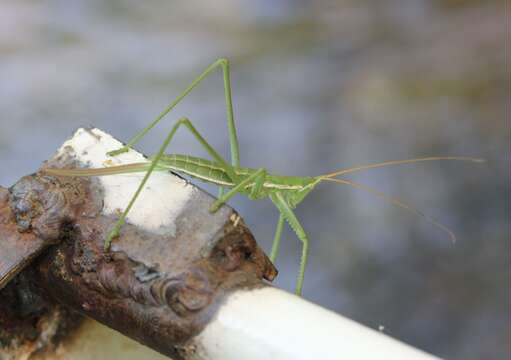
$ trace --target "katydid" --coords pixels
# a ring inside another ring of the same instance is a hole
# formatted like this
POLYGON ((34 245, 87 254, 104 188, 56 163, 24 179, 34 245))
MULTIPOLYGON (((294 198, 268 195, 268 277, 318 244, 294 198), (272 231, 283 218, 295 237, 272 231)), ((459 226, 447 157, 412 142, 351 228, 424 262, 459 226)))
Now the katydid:
POLYGON ((124 147, 108 153, 112 157, 129 150, 203 80, 217 68, 221 68, 223 73, 225 99, 227 110, 227 120, 231 154, 231 165, 203 138, 188 118, 180 118, 168 134, 156 155, 151 157, 149 162, 131 164, 95 169, 46 169, 45 173, 61 176, 99 176, 135 172, 146 172, 138 188, 106 239, 103 250, 108 251, 113 238, 117 237, 126 217, 153 171, 172 171, 220 186, 220 193, 217 200, 212 204, 210 211, 215 212, 235 194, 243 194, 254 200, 269 197, 280 213, 271 251, 270 260, 275 261, 278 255, 283 226, 286 221, 302 243, 302 251, 299 272, 295 292, 301 295, 308 255, 309 239, 294 211, 295 207, 320 183, 324 181, 336 182, 364 190, 386 199, 398 206, 424 217, 430 222, 444 231, 454 240, 454 235, 448 228, 399 200, 388 196, 376 190, 349 180, 336 178, 339 176, 367 169, 393 165, 436 160, 457 160, 477 162, 484 161, 477 158, 448 156, 444 157, 428 157, 384 162, 341 170, 328 174, 312 177, 284 176, 270 174, 263 168, 246 168, 240 166, 239 148, 232 106, 229 64, 227 59, 218 59, 199 76, 145 128, 128 142, 124 147), (211 157, 211 160, 185 155, 165 153, 177 130, 184 125, 211 157), (223 194, 223 188, 229 189, 223 194))

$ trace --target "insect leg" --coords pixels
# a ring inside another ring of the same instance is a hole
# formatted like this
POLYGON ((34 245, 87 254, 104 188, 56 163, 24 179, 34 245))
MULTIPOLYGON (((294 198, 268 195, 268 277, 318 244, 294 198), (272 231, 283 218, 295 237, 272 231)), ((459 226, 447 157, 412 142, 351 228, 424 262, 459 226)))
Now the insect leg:
POLYGON ((233 166, 229 165, 219 153, 207 142, 193 125, 188 118, 181 118, 176 126, 184 125, 192 134, 199 142, 213 159, 221 166, 222 166, 229 177, 234 183, 239 183, 239 176, 235 172, 233 166))
POLYGON ((191 82, 189 86, 173 101, 145 128, 131 139, 126 145, 119 149, 109 152, 109 155, 114 156, 127 151, 133 146, 149 131, 183 99, 204 79, 220 66, 222 68, 224 85, 224 89, 227 113, 227 119, 231 152, 232 165, 235 167, 239 167, 240 163, 239 158, 239 147, 234 119, 230 80, 229 60, 223 58, 222 57, 206 68, 204 72, 191 82))
POLYGON ((283 228, 285 217, 281 214, 280 214, 272 246, 270 257, 271 261, 274 263, 278 255, 280 247, 281 236, 283 228))
POLYGON ((274 192, 276 193, 270 194, 270 198, 285 219, 289 224, 295 233, 302 243, 302 253, 301 257, 299 273, 295 290, 296 295, 300 295, 301 294, 303 286, 304 275, 308 257, 309 240, 303 228, 289 205, 283 196, 281 192, 274 192))
POLYGON ((251 187, 251 191, 248 195, 249 199, 254 200, 258 199, 259 196, 266 180, 267 172, 268 171, 264 170, 264 173, 254 179, 253 184, 251 187))
POLYGON ((194 127, 189 119, 185 118, 181 118, 172 128, 158 152, 151 160, 151 164, 144 176, 144 177, 128 205, 119 218, 119 219, 105 241, 104 247, 105 251, 109 250, 112 239, 118 236, 121 226, 123 225, 128 214, 145 185, 165 151, 176 132, 180 126, 184 125, 215 160, 225 168, 226 173, 230 176, 232 181, 236 183, 237 176, 231 166, 227 164, 223 158, 213 148, 200 134, 194 127))
POLYGON ((265 169, 261 168, 256 171, 255 172, 239 182, 226 193, 219 198, 212 204, 210 208, 210 212, 215 212, 226 202, 232 197, 236 194, 244 190, 245 187, 251 183, 255 183, 259 181, 263 182, 266 177, 266 173, 267 173, 265 169))

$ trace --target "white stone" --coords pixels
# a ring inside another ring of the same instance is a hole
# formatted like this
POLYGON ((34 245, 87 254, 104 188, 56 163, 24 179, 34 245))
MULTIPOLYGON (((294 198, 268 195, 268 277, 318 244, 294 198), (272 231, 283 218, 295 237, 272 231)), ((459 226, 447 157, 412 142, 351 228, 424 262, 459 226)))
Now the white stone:
MULTIPOLYGON (((175 221, 187 202, 195 189, 184 180, 168 172, 159 171, 152 174, 147 183, 127 217, 127 222, 158 234, 169 233, 174 236, 176 229, 175 221)), ((88 130, 82 128, 77 130, 72 138, 64 143, 58 151, 57 155, 69 154, 73 156, 85 166, 92 168, 99 168, 148 161, 142 154, 132 150, 114 157, 107 156, 107 151, 116 150, 124 145, 108 134, 96 128, 88 130)), ((105 190, 103 214, 107 215, 118 214, 125 209, 140 183, 145 173, 141 172, 97 177, 105 190)))

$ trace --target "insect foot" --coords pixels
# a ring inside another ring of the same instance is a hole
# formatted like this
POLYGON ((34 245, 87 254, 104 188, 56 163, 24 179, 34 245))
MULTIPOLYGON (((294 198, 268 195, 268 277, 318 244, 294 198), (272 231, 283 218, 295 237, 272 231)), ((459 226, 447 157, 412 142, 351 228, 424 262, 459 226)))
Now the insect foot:
POLYGON ((210 214, 211 213, 214 213, 218 211, 223 204, 224 203, 220 202, 217 201, 211 205, 209 209, 210 214))

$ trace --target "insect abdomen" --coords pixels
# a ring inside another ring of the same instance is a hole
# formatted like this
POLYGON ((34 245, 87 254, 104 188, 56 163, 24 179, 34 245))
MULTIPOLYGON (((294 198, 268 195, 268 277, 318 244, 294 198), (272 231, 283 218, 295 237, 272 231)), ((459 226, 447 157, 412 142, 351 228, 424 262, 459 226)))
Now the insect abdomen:
POLYGON ((208 160, 187 155, 173 154, 168 155, 164 155, 158 164, 160 164, 172 170, 212 183, 225 186, 232 186, 233 184, 226 173, 220 166, 213 162, 208 160))

